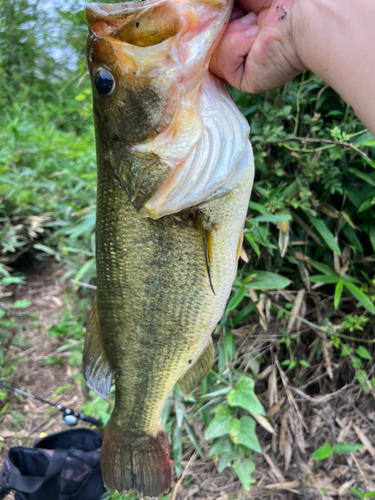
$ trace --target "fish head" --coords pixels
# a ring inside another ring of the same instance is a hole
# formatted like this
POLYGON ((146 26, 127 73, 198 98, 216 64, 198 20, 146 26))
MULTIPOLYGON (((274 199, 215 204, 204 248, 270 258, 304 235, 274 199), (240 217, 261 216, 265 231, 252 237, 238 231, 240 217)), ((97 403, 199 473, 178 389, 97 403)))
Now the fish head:
POLYGON ((127 192, 131 202, 141 217, 157 218, 179 212, 207 200, 212 196, 222 196, 236 184, 240 175, 245 175, 250 161, 248 142, 249 130, 248 124, 231 99, 226 83, 211 74, 208 69, 211 56, 221 37, 232 11, 234 0, 148 0, 114 4, 87 4, 85 12, 89 28, 87 44, 87 60, 93 87, 94 115, 99 169, 108 167, 127 192))
POLYGON ((232 8, 233 0, 205 0, 201 1, 159 0, 110 4, 89 4, 84 8, 89 28, 89 36, 87 42, 87 60, 93 85, 95 118, 107 140, 119 142, 130 145, 152 139, 168 127, 176 112, 180 98, 190 92, 203 77, 208 65, 210 57, 228 19, 232 8))

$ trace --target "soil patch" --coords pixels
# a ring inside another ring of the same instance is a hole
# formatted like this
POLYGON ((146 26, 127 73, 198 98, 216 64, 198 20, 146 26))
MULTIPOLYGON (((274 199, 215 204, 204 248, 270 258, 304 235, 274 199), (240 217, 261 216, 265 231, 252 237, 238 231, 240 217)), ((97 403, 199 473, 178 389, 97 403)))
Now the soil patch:
MULTIPOLYGON (((62 340, 48 335, 49 328, 58 322, 65 305, 64 295, 69 289, 69 283, 60 281, 64 269, 53 261, 38 263, 32 265, 28 270, 26 285, 14 287, 12 300, 29 300, 32 304, 26 309, 21 311, 18 318, 21 328, 13 334, 17 342, 10 341, 5 349, 4 358, 7 364, 11 363, 17 368, 7 379, 8 384, 54 403, 61 403, 78 411, 85 400, 81 385, 73 379, 79 371, 68 364, 47 364, 48 359, 55 356, 57 348, 62 344, 62 340), (62 395, 58 394, 61 387, 65 388, 62 395)), ((3 404, 10 403, 1 422, 0 439, 0 462, 2 462, 9 447, 18 445, 29 446, 43 433, 51 433, 67 429, 67 425, 62 422, 62 414, 57 410, 51 411, 51 407, 37 401, 9 392, 3 404)))

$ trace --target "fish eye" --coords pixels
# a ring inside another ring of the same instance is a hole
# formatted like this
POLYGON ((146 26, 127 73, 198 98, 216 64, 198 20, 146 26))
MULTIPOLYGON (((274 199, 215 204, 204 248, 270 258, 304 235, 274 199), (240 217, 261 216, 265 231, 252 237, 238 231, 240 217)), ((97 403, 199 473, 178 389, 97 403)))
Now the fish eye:
POLYGON ((115 81, 113 77, 110 72, 104 69, 98 69, 95 76, 95 84, 96 88, 101 96, 105 97, 109 97, 113 93, 115 86, 115 81))

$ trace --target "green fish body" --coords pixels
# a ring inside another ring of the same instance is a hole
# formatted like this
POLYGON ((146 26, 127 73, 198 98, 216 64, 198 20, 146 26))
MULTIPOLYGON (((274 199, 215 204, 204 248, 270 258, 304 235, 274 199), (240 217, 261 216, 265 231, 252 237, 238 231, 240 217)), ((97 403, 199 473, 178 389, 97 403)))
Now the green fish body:
POLYGON ((111 385, 115 383, 115 408, 105 429, 101 463, 104 482, 109 491, 137 490, 143 496, 156 497, 169 491, 172 477, 169 442, 161 421, 162 410, 175 384, 187 395, 200 384, 213 364, 212 333, 222 315, 236 273, 238 257, 242 246, 242 232, 253 180, 252 159, 246 122, 235 108, 224 85, 206 72, 209 58, 230 14, 231 6, 226 3, 200 2, 182 3, 158 0, 149 2, 125 4, 91 4, 85 9, 90 28, 87 55, 93 85, 98 171, 96 247, 97 273, 97 295, 89 318, 84 353, 84 374, 89 386, 104 398, 108 397, 111 385), (181 54, 182 61, 169 61, 181 54))

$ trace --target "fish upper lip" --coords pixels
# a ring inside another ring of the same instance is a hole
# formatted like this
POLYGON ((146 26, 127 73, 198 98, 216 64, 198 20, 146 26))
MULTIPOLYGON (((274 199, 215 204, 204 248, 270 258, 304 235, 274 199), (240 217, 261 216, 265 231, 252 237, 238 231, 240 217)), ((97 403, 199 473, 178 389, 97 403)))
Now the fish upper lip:
MULTIPOLYGON (((85 7, 85 14, 88 22, 93 22, 106 21, 123 17, 126 12, 130 13, 139 10, 143 9, 150 5, 160 3, 160 0, 151 0, 149 1, 134 1, 125 3, 123 2, 116 4, 88 3, 85 7)), ((190 0, 191 3, 198 2, 210 4, 228 5, 228 0, 190 0)), ((169 0, 173 3, 187 2, 185 0, 169 0)))
MULTIPOLYGON (((129 4, 122 3, 120 4, 106 4, 94 3, 90 3, 85 6, 85 14, 88 22, 96 22, 102 20, 107 20, 110 18, 114 18, 119 17, 124 14, 125 11, 129 9, 129 4)), ((141 2, 134 2, 134 6, 139 3, 141 2)))

